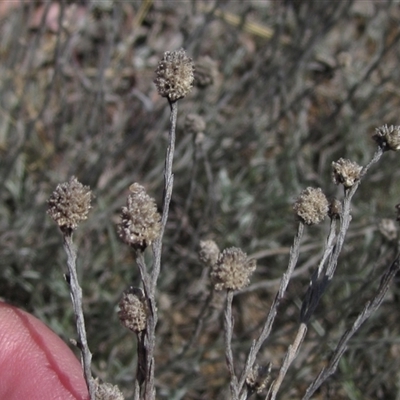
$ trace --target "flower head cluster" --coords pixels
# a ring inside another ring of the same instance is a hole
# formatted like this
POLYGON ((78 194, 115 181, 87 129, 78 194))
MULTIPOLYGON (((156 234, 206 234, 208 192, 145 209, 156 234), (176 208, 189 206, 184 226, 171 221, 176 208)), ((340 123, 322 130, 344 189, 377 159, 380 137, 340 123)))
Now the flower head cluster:
POLYGON ((219 256, 217 262, 212 266, 211 275, 216 290, 239 290, 248 285, 249 281, 249 278, 256 268, 256 261, 253 259, 248 259, 246 254, 239 248, 232 247, 224 250, 219 256))
POLYGON ((194 68, 192 59, 188 57, 183 49, 171 52, 165 52, 162 60, 160 61, 156 70, 156 78, 154 82, 160 95, 169 99, 169 101, 174 102, 186 96, 190 91, 192 89, 194 77, 194 68))
POLYGON ((83 186, 73 175, 69 181, 58 185, 48 200, 48 208, 47 212, 51 217, 63 231, 71 231, 76 229, 81 221, 86 220, 89 211, 91 207, 92 193, 88 186, 83 186))
POLYGON ((124 397, 118 386, 110 384, 105 382, 101 383, 96 378, 95 383, 96 387, 95 396, 95 400, 124 400, 124 397))
POLYGON ((350 160, 341 158, 336 162, 332 162, 332 176, 334 184, 342 184, 346 188, 350 188, 360 179, 360 175, 362 167, 350 160))
POLYGON ((214 84, 218 72, 216 62, 207 56, 199 59, 195 64, 194 82, 197 87, 201 88, 205 88, 213 84, 214 84))
POLYGON ((387 125, 384 125, 376 129, 376 133, 373 136, 374 139, 380 147, 384 150, 393 150, 395 151, 400 150, 400 126, 395 126, 391 125, 389 128, 387 125))
POLYGON ((217 263, 220 252, 218 245, 212 240, 207 240, 205 241, 200 241, 199 258, 202 263, 206 266, 208 267, 212 267, 217 263))
POLYGON ((130 186, 130 193, 127 199, 127 205, 121 209, 121 220, 117 227, 118 233, 121 239, 127 244, 136 249, 143 250, 148 246, 159 236, 161 228, 160 216, 157 210, 156 204, 154 199, 147 195, 144 188, 136 182, 130 186))
POLYGON ((147 319, 147 311, 146 302, 144 294, 142 290, 137 288, 131 288, 124 292, 120 301, 119 304, 120 311, 118 313, 119 318, 121 322, 125 327, 134 332, 138 333, 146 329, 147 319))
POLYGON ((309 187, 302 192, 294 204, 293 208, 296 214, 305 224, 309 225, 318 224, 324 219, 328 212, 329 208, 329 203, 325 195, 320 188, 313 188, 309 187))

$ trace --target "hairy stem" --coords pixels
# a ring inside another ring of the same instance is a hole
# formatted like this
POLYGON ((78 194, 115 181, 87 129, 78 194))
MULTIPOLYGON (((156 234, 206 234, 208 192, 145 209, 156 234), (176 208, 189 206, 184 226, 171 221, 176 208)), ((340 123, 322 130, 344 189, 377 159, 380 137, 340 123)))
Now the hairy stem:
POLYGON ((141 389, 144 400, 155 400, 154 362, 155 344, 156 344, 155 333, 158 318, 157 314, 156 297, 155 299, 157 282, 161 268, 162 241, 168 217, 170 203, 172 194, 173 184, 173 175, 172 170, 175 146, 175 135, 178 109, 177 102, 170 102, 171 110, 169 136, 168 146, 166 154, 164 172, 163 209, 161 220, 161 229, 159 237, 154 242, 152 247, 154 258, 151 274, 148 274, 145 264, 143 254, 136 254, 136 260, 138 264, 149 308, 149 313, 147 321, 146 333, 143 339, 143 343, 145 359, 145 372, 146 376, 141 389))
POLYGON ((301 221, 299 224, 297 233, 294 239, 294 242, 290 250, 290 254, 288 267, 282 278, 278 292, 270 309, 265 323, 259 336, 253 343, 247 358, 245 368, 244 368, 239 381, 239 390, 242 391, 247 377, 255 363, 256 357, 261 347, 270 334, 277 312, 278 307, 285 293, 291 277, 297 263, 299 255, 301 239, 304 231, 304 225, 301 221))
POLYGON ((280 369, 277 379, 273 383, 271 387, 270 393, 269 400, 275 400, 278 393, 279 389, 290 366, 296 357, 298 353, 300 347, 304 340, 307 330, 307 324, 301 323, 299 327, 293 344, 289 346, 288 350, 283 363, 280 369))
POLYGON ((225 349, 225 355, 228 368, 230 376, 230 384, 232 400, 238 400, 239 396, 238 385, 238 381, 235 373, 233 356, 232 347, 233 321, 232 311, 233 291, 228 290, 227 294, 226 301, 224 316, 224 327, 225 349))
POLYGON ((380 306, 394 278, 400 269, 400 253, 390 266, 386 270, 382 278, 378 289, 372 301, 367 301, 364 307, 350 328, 344 333, 337 346, 329 362, 327 367, 323 368, 315 380, 308 388, 302 400, 309 400, 314 393, 322 384, 325 381, 336 371, 339 361, 345 352, 351 338, 362 325, 380 306))
POLYGON ((69 277, 68 282, 70 287, 70 291, 76 322, 78 337, 78 346, 81 351, 81 360, 84 373, 84 377, 88 388, 91 400, 95 400, 95 385, 91 370, 91 363, 92 355, 88 346, 83 310, 82 297, 82 290, 79 284, 76 267, 76 259, 77 257, 76 250, 73 244, 72 237, 72 233, 64 233, 64 246, 67 256, 67 262, 69 277))

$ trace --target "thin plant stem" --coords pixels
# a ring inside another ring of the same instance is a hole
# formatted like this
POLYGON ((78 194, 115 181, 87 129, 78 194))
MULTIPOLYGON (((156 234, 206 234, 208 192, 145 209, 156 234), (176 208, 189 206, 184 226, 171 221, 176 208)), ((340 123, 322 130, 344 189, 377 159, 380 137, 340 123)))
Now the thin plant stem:
MULTIPOLYGON (((162 241, 168 217, 170 203, 172 194, 173 184, 173 175, 172 170, 175 146, 175 137, 178 107, 176 102, 170 102, 171 112, 170 121, 169 138, 165 161, 164 172, 163 209, 161 220, 161 228, 159 237, 153 243, 152 247, 154 259, 151 274, 148 274, 143 255, 140 251, 136 253, 136 258, 145 292, 149 310, 145 334, 141 344, 144 356, 138 365, 145 374, 145 378, 143 382, 142 393, 144 400, 155 400, 155 392, 154 367, 155 365, 154 356, 156 340, 155 337, 155 331, 158 319, 155 296, 157 282, 161 268, 162 241)), ((142 382, 138 383, 142 386, 142 382)))
POLYGON ((308 388, 302 400, 309 400, 314 393, 322 384, 325 381, 336 371, 339 361, 345 352, 351 338, 362 325, 381 305, 393 279, 400 270, 400 253, 390 266, 386 270, 382 278, 378 289, 372 301, 367 301, 363 309, 351 327, 344 333, 337 346, 331 358, 327 367, 323 368, 317 377, 308 388))
POLYGON ((232 290, 228 290, 226 298, 226 302, 224 314, 224 327, 225 349, 225 355, 229 373, 230 375, 230 384, 232 399, 234 400, 238 400, 239 398, 238 381, 235 372, 233 355, 232 348, 233 321, 232 310, 233 292, 232 290))
POLYGON ((343 245, 347 231, 349 227, 351 220, 351 201, 361 182, 361 180, 365 175, 373 164, 377 163, 383 154, 383 151, 381 147, 378 147, 373 157, 369 163, 361 170, 360 176, 360 180, 355 183, 351 188, 346 191, 344 200, 343 201, 343 209, 342 214, 340 220, 341 221, 337 240, 331 259, 330 259, 326 274, 331 279, 336 269, 337 261, 343 245))
MULTIPOLYGON (((152 398, 151 396, 153 392, 152 388, 149 383, 154 383, 151 379, 151 371, 154 365, 154 359, 149 357, 148 349, 155 340, 154 331, 147 329, 145 334, 141 331, 137 336, 137 358, 138 356, 135 384, 135 398, 141 395, 140 393, 144 394, 145 398, 152 398)), ((149 315, 147 324, 153 320, 155 315, 154 304, 150 299, 154 298, 151 293, 152 287, 149 273, 148 273, 142 250, 137 250, 135 256, 144 290, 145 296, 148 302, 149 315)))
POLYGON ((340 216, 340 225, 337 237, 335 232, 336 224, 336 220, 332 218, 330 229, 321 261, 318 266, 311 279, 309 287, 304 298, 300 315, 300 324, 296 338, 293 344, 289 346, 287 353, 277 378, 272 385, 267 398, 271 400, 275 399, 287 371, 298 352, 299 348, 303 341, 309 321, 331 281, 336 270, 337 263, 351 220, 351 201, 361 182, 361 178, 365 176, 371 166, 378 162, 384 151, 379 146, 378 149, 369 163, 361 170, 360 179, 353 187, 345 190, 345 196, 342 206, 342 212, 340 216))
POLYGON ((277 312, 278 307, 283 297, 298 260, 300 249, 300 245, 304 230, 304 224, 300 221, 299 224, 298 229, 292 246, 290 252, 288 267, 281 280, 279 289, 272 304, 265 322, 259 337, 255 340, 253 342, 248 355, 245 366, 240 377, 238 389, 241 393, 247 377, 253 367, 258 353, 261 347, 270 334, 277 312))
POLYGON ((153 291, 154 291, 160 271, 161 263, 162 241, 168 217, 170 201, 172 196, 173 182, 174 177, 172 171, 173 162, 175 146, 175 137, 177 118, 178 107, 177 102, 170 102, 171 109, 170 122, 169 139, 164 168, 164 180, 163 203, 163 209, 161 221, 161 230, 160 235, 154 243, 153 245, 154 261, 152 273, 152 279, 153 291))
POLYGON ((79 342, 78 343, 81 353, 81 360, 85 379, 89 392, 91 400, 95 400, 95 383, 91 371, 91 363, 92 355, 88 346, 83 310, 82 295, 82 290, 79 284, 76 267, 76 261, 77 255, 75 247, 72 240, 72 233, 68 232, 63 234, 64 240, 64 246, 67 256, 67 263, 69 275, 68 281, 70 288, 70 293, 74 311, 79 342))
POLYGON ((319 302, 333 278, 337 265, 338 261, 352 217, 351 214, 351 201, 359 186, 361 181, 372 165, 378 162, 384 152, 379 146, 370 162, 361 170, 360 179, 350 189, 346 189, 343 201, 338 234, 335 236, 333 231, 334 227, 334 221, 332 221, 330 231, 324 253, 317 272, 313 275, 302 306, 300 320, 307 325, 319 302), (333 242, 336 237, 336 241, 333 247, 333 242))
MULTIPOLYGON (((312 279, 302 308, 301 317, 301 323, 294 343, 289 348, 277 380, 271 387, 270 395, 275 398, 287 370, 295 357, 304 338, 306 331, 308 322, 319 301, 333 276, 336 269, 337 263, 349 226, 351 219, 351 201, 363 177, 372 165, 379 161, 383 153, 383 149, 379 146, 370 162, 361 170, 360 178, 351 189, 346 189, 342 207, 342 212, 340 216, 340 223, 338 235, 335 234, 335 230, 336 222, 332 221, 323 256, 317 270, 312 279)), ((292 275, 298 259, 300 251, 300 242, 304 229, 304 225, 301 221, 291 249, 288 267, 281 280, 280 286, 258 339, 254 340, 250 349, 245 366, 240 377, 238 389, 243 394, 245 381, 254 364, 258 353, 271 331, 273 323, 277 314, 278 307, 285 293, 288 284, 292 275)))
POLYGON ((278 393, 279 389, 290 366, 296 357, 298 353, 300 347, 304 340, 307 330, 307 324, 301 323, 299 327, 293 344, 289 346, 288 350, 283 363, 280 370, 277 379, 273 383, 267 397, 270 400, 275 400, 278 393))
POLYGON ((140 400, 140 388, 139 383, 136 379, 135 381, 134 384, 134 396, 133 400, 140 400))
POLYGON ((331 219, 330 230, 327 238, 323 255, 317 269, 313 273, 306 293, 302 305, 300 313, 300 322, 307 324, 316 308, 323 293, 329 282, 329 281, 325 276, 326 266, 334 248, 336 236, 336 218, 331 219))

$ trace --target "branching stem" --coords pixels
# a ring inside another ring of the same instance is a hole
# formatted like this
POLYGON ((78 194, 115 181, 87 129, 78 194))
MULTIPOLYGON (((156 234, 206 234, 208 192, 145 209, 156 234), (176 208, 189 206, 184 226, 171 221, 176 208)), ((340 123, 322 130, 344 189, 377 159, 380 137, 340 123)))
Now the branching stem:
POLYGON ((148 304, 149 309, 149 313, 147 321, 146 332, 143 339, 144 353, 145 357, 144 366, 140 366, 144 370, 146 375, 143 383, 144 387, 141 388, 142 396, 144 400, 155 400, 154 362, 155 344, 156 344, 155 333, 158 318, 157 314, 156 299, 156 287, 161 268, 162 243, 169 212, 169 207, 172 195, 174 177, 172 171, 175 146, 175 137, 178 107, 176 102, 170 102, 171 110, 169 136, 168 144, 165 161, 164 174, 163 209, 161 220, 161 229, 159 237, 154 242, 152 246, 154 259, 151 274, 148 273, 142 252, 137 252, 136 259, 138 265, 148 304))

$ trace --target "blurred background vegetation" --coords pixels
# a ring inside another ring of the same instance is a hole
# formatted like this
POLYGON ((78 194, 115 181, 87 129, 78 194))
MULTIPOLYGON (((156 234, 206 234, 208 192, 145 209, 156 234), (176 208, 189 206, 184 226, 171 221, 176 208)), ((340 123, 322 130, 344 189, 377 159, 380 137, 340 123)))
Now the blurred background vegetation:
MULTIPOLYGON (((216 297, 200 338, 185 357, 173 358, 188 340, 210 289, 207 274, 197 259, 198 244, 201 239, 214 239, 220 247, 238 246, 259 261, 250 288, 235 297, 235 356, 240 366, 267 313, 286 265, 296 225, 291 209, 294 198, 307 186, 321 187, 328 196, 341 199, 343 191, 331 182, 331 162, 344 157, 365 165, 376 149, 371 137, 378 125, 399 123, 400 83, 400 6, 397 1, 301 0, 269 1, 83 1, 78 2, 2 1, 0 10, 0 297, 33 313, 66 340, 76 337, 68 289, 63 277, 66 259, 57 227, 46 214, 46 201, 57 184, 74 175, 96 195, 89 220, 80 226, 74 237, 79 250, 78 264, 84 292, 89 344, 94 355, 94 373, 118 386, 131 397, 136 345, 134 336, 119 325, 116 312, 122 290, 139 282, 131 251, 117 239, 115 224, 131 183, 140 182, 161 206, 164 160, 169 117, 169 103, 158 95, 153 83, 155 67, 165 51, 184 48, 197 65, 211 68, 211 85, 201 88, 201 76, 191 94, 179 103, 174 193, 166 232, 159 295, 158 353, 156 359, 158 399, 214 399, 226 397, 228 384, 220 316, 222 304, 216 297), (203 136, 196 139, 184 129, 187 114, 200 114, 207 124, 203 136)), ((395 218, 394 207, 400 200, 398 155, 390 153, 367 175, 354 199, 353 220, 335 278, 316 313, 301 351, 282 387, 281 399, 299 399, 328 358, 333 347, 380 282, 379 277, 396 252, 396 235, 385 237, 378 228, 382 218, 395 218)), ((395 285, 381 308, 351 342, 336 374, 319 391, 315 399, 400 399, 399 287, 395 285)), ((327 225, 307 228, 299 263, 269 340, 260 353, 259 364, 272 362, 274 375, 298 325, 299 308, 313 269, 317 264, 327 232, 327 225)))

